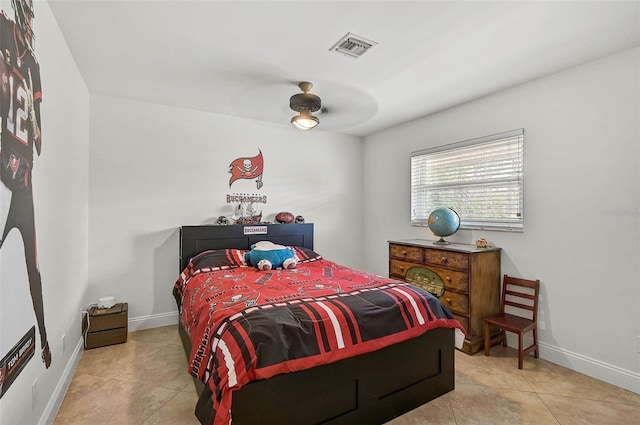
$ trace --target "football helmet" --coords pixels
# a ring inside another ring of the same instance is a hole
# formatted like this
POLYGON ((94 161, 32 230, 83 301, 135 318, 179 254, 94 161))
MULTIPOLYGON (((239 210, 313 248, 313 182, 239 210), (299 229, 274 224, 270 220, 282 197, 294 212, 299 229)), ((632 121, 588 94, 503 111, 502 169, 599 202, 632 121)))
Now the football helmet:
POLYGON ((35 36, 33 31, 32 20, 35 16, 33 8, 33 0, 12 0, 12 4, 15 14, 15 21, 21 32, 29 49, 33 51, 34 49, 35 36))

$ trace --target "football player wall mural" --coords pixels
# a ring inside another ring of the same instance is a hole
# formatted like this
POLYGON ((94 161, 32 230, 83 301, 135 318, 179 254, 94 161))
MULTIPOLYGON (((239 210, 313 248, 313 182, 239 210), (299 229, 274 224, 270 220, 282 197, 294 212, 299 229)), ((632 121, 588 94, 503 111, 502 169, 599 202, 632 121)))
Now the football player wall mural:
MULTIPOLYGON (((41 152, 42 138, 40 123, 40 106, 42 99, 40 68, 34 50, 35 37, 33 30, 34 13, 32 0, 12 0, 13 19, 8 11, 0 10, 0 82, 1 86, 0 105, 1 130, 0 137, 0 228, 1 232, 0 250, 11 231, 17 231, 21 236, 31 299, 40 338, 41 358, 46 368, 50 368, 51 356, 46 332, 41 277, 37 257, 35 221, 32 183, 32 174, 34 170, 34 151, 39 156, 41 152)), ((0 290, 8 289, 13 283, 3 279, 0 290)), ((12 243, 21 238, 11 238, 12 243)), ((9 319, 3 315, 2 320, 9 319)))

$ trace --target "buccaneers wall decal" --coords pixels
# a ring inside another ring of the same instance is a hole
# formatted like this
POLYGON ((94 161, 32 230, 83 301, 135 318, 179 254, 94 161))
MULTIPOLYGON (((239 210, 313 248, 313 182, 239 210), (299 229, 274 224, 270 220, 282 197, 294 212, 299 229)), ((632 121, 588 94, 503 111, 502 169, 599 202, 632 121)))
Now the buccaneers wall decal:
POLYGON ((252 158, 246 157, 236 158, 229 166, 229 172, 231 175, 229 182, 229 186, 231 186, 233 182, 239 179, 256 179, 256 186, 258 190, 263 186, 262 177, 264 163, 262 153, 260 150, 258 155, 252 158))

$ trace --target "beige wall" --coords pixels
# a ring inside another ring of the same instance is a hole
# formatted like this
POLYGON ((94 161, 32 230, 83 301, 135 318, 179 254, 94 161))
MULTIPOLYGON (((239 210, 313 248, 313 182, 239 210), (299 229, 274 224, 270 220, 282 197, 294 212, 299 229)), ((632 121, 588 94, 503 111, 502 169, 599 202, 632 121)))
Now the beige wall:
POLYGON ((387 274, 387 240, 403 238, 433 238, 428 229, 410 227, 409 154, 413 151, 519 128, 525 131, 525 164, 524 233, 461 231, 449 239, 468 244, 483 236, 503 248, 502 272, 541 280, 540 333, 542 357, 640 393, 640 357, 637 346, 640 329, 640 266, 637 259, 640 246, 640 83, 640 49, 635 49, 492 95, 476 101, 384 131, 364 139, 364 211, 367 270, 387 274))
POLYGON ((171 294, 172 286, 178 276, 178 230, 181 225, 212 223, 218 215, 231 216, 236 205, 225 203, 228 193, 256 193, 267 196, 267 202, 262 208, 264 219, 272 222, 279 211, 290 211, 315 224, 315 248, 325 256, 355 266, 362 266, 360 225, 358 219, 362 214, 362 141, 358 138, 319 131, 301 132, 289 127, 152 104, 146 104, 94 95, 91 104, 90 195, 89 229, 89 293, 86 303, 96 302, 98 297, 109 295, 129 303, 129 316, 138 319, 131 326, 142 328, 177 322, 176 304, 171 294), (238 157, 253 157, 261 151, 264 159, 263 187, 258 191, 253 180, 237 180, 229 187, 228 165, 238 157))

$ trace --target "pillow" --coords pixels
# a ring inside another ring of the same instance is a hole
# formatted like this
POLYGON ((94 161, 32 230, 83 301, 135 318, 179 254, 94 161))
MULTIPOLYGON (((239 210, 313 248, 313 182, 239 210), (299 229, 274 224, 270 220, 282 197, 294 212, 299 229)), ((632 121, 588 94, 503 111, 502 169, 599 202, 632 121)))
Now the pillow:
POLYGON ((322 259, 321 255, 308 248, 299 246, 289 246, 294 251, 295 257, 299 263, 303 263, 315 261, 322 259))
POLYGON ((244 255, 248 250, 232 249, 220 249, 218 250, 210 250, 204 251, 198 254, 191 259, 188 267, 195 271, 201 269, 212 269, 227 268, 245 266, 244 255))
MULTIPOLYGON (((194 271, 203 268, 208 268, 212 269, 221 268, 230 268, 234 267, 247 266, 245 259, 245 254, 250 250, 234 249, 218 249, 204 251, 192 257, 188 266, 194 271)), ((315 261, 322 259, 321 255, 308 248, 297 246, 288 246, 294 251, 295 257, 298 263, 303 263, 315 261)))

